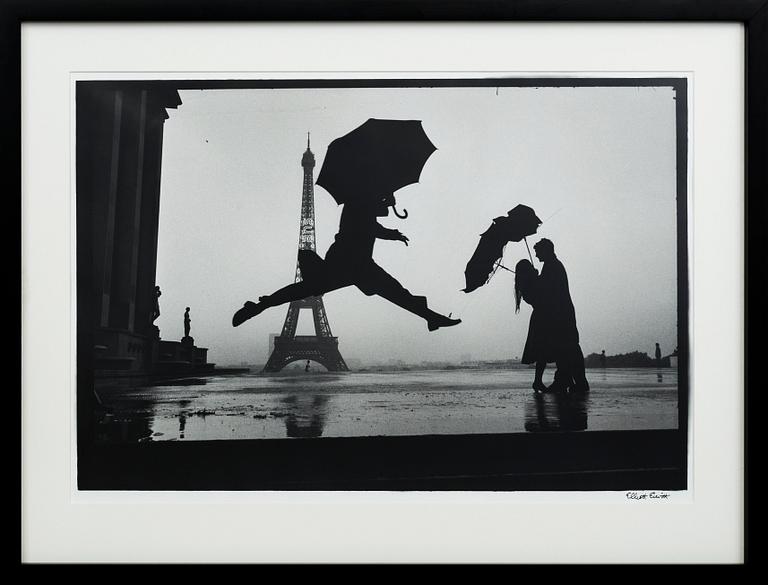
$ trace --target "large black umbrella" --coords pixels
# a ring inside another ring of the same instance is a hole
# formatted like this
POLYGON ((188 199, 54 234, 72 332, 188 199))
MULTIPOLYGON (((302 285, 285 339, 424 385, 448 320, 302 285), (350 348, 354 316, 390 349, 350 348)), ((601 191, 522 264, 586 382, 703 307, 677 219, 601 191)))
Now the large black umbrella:
POLYGON ((524 205, 517 205, 504 216, 495 218, 488 230, 481 234, 480 240, 471 258, 467 264, 465 270, 466 288, 462 291, 469 293, 483 285, 488 281, 494 270, 496 264, 502 257, 505 245, 511 241, 519 242, 527 236, 535 233, 542 222, 536 215, 533 209, 524 205))
POLYGON ((369 119, 359 127, 345 135, 332 141, 328 149, 316 183, 327 190, 340 205, 359 198, 371 198, 387 195, 407 185, 418 182, 423 167, 429 157, 436 149, 425 133, 420 120, 397 120, 369 119))

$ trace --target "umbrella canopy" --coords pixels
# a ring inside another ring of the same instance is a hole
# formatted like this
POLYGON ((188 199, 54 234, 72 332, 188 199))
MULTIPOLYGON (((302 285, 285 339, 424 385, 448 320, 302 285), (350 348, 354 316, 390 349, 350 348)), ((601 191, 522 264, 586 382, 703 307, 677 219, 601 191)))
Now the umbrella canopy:
POLYGON ((519 242, 527 236, 535 233, 542 222, 536 215, 533 209, 524 205, 517 205, 504 216, 495 218, 488 230, 483 233, 477 246, 465 269, 466 288, 462 291, 469 293, 483 285, 488 281, 496 263, 502 256, 505 245, 511 241, 519 242))
POLYGON ((356 129, 332 142, 329 146, 316 183, 328 191, 339 205, 363 198, 372 198, 389 194, 407 185, 418 182, 422 170, 428 158, 436 149, 423 130, 420 120, 395 120, 369 119, 356 129))

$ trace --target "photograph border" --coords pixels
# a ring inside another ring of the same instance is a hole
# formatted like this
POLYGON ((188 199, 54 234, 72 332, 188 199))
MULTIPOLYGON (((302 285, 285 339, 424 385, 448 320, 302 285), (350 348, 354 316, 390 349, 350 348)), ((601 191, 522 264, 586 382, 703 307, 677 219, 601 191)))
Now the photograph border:
MULTIPOLYGON (((164 95, 181 90, 456 88, 561 88, 664 87, 674 90, 675 118, 676 283, 678 372, 677 401, 677 428, 665 431, 616 429, 587 437, 562 436, 540 437, 536 440, 504 434, 392 437, 325 438, 320 446, 301 442, 288 446, 280 440, 232 440, 209 442, 175 442, 165 445, 97 445, 93 428, 94 394, 94 331, 87 324, 94 322, 92 208, 88 177, 78 175, 75 202, 77 221, 77 470, 78 490, 185 490, 438 491, 624 491, 630 489, 685 491, 689 484, 688 469, 690 376, 690 324, 689 208, 689 78, 686 74, 648 75, 555 74, 545 77, 529 74, 456 74, 439 77, 345 77, 330 73, 318 79, 264 77, 213 79, 203 77, 174 79, 111 75, 104 73, 101 79, 73 79, 75 100, 79 91, 154 91, 164 95), (284 479, 243 469, 242 460, 264 460, 266 470, 275 468, 265 462, 289 458, 297 468, 311 470, 284 479), (457 455, 450 465, 452 477, 422 468, 425 462, 441 458, 438 453, 468 453, 466 460, 457 455), (354 470, 336 475, 312 464, 317 461, 326 461, 338 469, 354 470), (211 472, 195 476, 185 471, 192 460, 211 472), (375 452, 377 480, 371 480, 365 464, 375 452), (501 461, 497 453, 522 452, 529 455, 501 461), (533 461, 547 461, 546 468, 529 469, 533 461), (156 460, 148 467, 149 449, 153 449, 156 460)), ((86 143, 87 127, 76 122, 76 144, 86 143)), ((86 157, 77 146, 77 158, 86 157)))

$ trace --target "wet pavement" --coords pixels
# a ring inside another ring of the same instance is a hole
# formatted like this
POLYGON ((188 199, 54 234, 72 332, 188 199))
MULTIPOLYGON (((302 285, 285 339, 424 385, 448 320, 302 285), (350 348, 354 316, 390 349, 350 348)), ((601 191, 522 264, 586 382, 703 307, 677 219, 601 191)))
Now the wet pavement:
POLYGON ((98 441, 108 443, 278 438, 347 437, 499 433, 540 433, 563 431, 677 429, 677 369, 600 369, 586 370, 592 389, 586 396, 552 394, 536 395, 530 387, 534 371, 527 368, 504 370, 429 370, 386 372, 319 373, 290 372, 274 375, 256 374, 190 379, 148 387, 99 390, 98 441))

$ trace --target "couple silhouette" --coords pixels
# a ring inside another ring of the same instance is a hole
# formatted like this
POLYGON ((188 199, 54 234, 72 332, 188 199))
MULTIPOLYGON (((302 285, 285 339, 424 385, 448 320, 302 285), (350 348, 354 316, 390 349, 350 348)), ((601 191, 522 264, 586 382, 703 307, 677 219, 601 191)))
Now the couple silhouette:
POLYGON ((537 392, 554 392, 567 391, 581 393, 589 391, 589 385, 585 375, 583 354, 579 344, 579 335, 576 323, 575 312, 569 290, 567 274, 562 263, 555 254, 554 245, 550 240, 543 238, 533 246, 536 256, 543 264, 540 275, 528 259, 517 262, 515 270, 515 294, 516 312, 519 311, 521 300, 529 304, 533 309, 530 320, 528 334, 521 362, 527 364, 535 364, 535 376, 532 388, 537 392), (543 383, 543 374, 548 363, 556 363, 556 370, 553 383, 548 387, 543 383))

